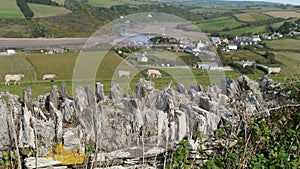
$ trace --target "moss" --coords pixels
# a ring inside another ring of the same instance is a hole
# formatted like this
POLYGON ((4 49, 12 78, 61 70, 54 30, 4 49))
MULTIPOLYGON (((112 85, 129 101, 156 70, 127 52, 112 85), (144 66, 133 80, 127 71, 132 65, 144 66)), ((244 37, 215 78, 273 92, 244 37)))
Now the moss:
POLYGON ((54 160, 59 161, 63 164, 61 165, 68 165, 83 164, 84 160, 85 160, 86 156, 81 150, 74 151, 68 150, 64 150, 64 146, 62 142, 60 142, 55 148, 55 152, 51 146, 50 153, 45 157, 47 158, 52 157, 54 160))

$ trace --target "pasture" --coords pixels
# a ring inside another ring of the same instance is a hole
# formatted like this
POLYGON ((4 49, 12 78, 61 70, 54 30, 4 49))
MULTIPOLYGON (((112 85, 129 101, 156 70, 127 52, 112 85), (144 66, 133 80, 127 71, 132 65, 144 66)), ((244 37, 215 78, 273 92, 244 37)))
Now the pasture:
POLYGON ((202 23, 196 25, 198 26, 200 30, 207 30, 216 31, 220 31, 226 28, 227 28, 231 29, 242 25, 244 23, 236 21, 234 18, 228 17, 218 17, 220 18, 215 18, 206 20, 202 23))
POLYGON ((89 0, 88 3, 93 6, 98 7, 102 7, 109 8, 113 6, 120 5, 124 5, 126 4, 130 6, 135 6, 143 4, 144 4, 148 3, 143 1, 129 0, 121 0, 123 1, 117 0, 89 0))
POLYGON ((300 44, 300 40, 294 39, 279 39, 277 40, 267 41, 266 43, 268 47, 275 49, 282 50, 300 50, 299 48, 300 44))
POLYGON ((52 6, 48 5, 36 4, 32 3, 28 3, 28 4, 30 8, 34 13, 34 17, 36 18, 47 17, 60 15, 64 15, 72 12, 63 7, 52 6))
POLYGON ((300 13, 295 11, 282 10, 280 11, 275 11, 265 12, 265 14, 269 15, 276 18, 282 18, 286 19, 291 18, 298 18, 300 17, 300 13))
POLYGON ((4 84, 4 76, 7 74, 19 74, 21 73, 25 75, 24 79, 21 81, 35 81, 35 72, 34 68, 26 59, 24 55, 11 55, 9 56, 0 56, 0 64, 1 62, 0 71, 0 82, 4 84))
POLYGON ((300 53, 290 52, 272 52, 275 54, 275 58, 279 61, 283 63, 282 67, 282 71, 281 74, 286 75, 290 75, 294 74, 295 75, 299 75, 300 73, 300 68, 299 70, 300 64, 300 53))
POLYGON ((246 13, 243 13, 234 15, 238 18, 238 20, 245 22, 255 22, 262 21, 270 19, 272 19, 272 17, 268 15, 262 13, 256 12, 250 12, 246 13))
POLYGON ((0 18, 23 18, 23 14, 22 13, 16 4, 16 1, 14 0, 0 0, 1 5, 0 6, 0 18))
POLYGON ((220 34, 225 35, 227 34, 236 35, 238 36, 245 33, 250 33, 250 32, 254 34, 261 33, 266 31, 266 26, 258 26, 256 27, 249 27, 238 29, 227 31, 220 32, 220 34))

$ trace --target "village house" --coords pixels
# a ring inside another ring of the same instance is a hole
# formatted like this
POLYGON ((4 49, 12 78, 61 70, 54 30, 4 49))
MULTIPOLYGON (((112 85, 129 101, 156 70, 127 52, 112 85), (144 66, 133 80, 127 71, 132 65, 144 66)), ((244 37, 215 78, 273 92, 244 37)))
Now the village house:
POLYGON ((137 57, 137 62, 144 63, 148 62, 148 57, 144 56, 146 55, 144 54, 137 57))
POLYGON ((249 67, 254 65, 255 63, 255 61, 246 61, 242 60, 244 61, 236 61, 235 63, 239 64, 240 65, 244 68, 248 66, 249 66, 249 67))

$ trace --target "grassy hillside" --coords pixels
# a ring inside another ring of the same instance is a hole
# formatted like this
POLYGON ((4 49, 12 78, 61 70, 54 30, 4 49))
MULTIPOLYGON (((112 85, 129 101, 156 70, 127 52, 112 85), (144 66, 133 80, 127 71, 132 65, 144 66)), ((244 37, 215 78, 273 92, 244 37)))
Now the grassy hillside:
POLYGON ((16 1, 14 0, 0 0, 0 18, 23 18, 23 14, 22 13, 16 4, 16 1))
POLYGON ((229 29, 237 27, 243 24, 242 22, 239 22, 234 19, 235 18, 229 17, 218 17, 220 18, 216 18, 205 20, 204 22, 197 25, 200 29, 200 30, 204 30, 219 31, 224 29, 225 28, 229 28, 229 29))
POLYGON ((220 34, 225 35, 223 34, 239 35, 246 33, 253 33, 253 34, 265 32, 266 30, 266 26, 258 26, 256 27, 249 27, 238 29, 228 31, 220 32, 220 34))
POLYGON ((88 3, 93 6, 100 7, 104 7, 109 8, 113 6, 120 5, 126 5, 126 4, 130 6, 137 6, 143 4, 149 4, 145 1, 129 0, 88 0, 88 3))
POLYGON ((274 49, 289 50, 299 50, 300 42, 300 40, 292 39, 279 39, 277 40, 267 41, 267 46, 274 49))
POLYGON ((285 10, 286 11, 280 10, 282 11, 275 11, 267 12, 265 13, 273 17, 280 18, 288 19, 289 18, 298 18, 300 17, 300 13, 295 11, 291 11, 285 10))
POLYGON ((243 13, 234 15, 241 21, 246 22, 255 22, 262 21, 270 19, 272 19, 272 17, 268 15, 256 12, 250 12, 246 13, 243 13))
POLYGON ((0 56, 0 64, 1 62, 0 71, 0 82, 3 83, 4 83, 4 76, 7 74, 19 74, 21 73, 25 75, 24 80, 25 81, 34 81, 35 79, 35 72, 33 67, 26 59, 24 55, 12 55, 10 56, 0 56))
POLYGON ((300 62, 300 53, 288 52, 273 52, 275 55, 276 59, 283 63, 282 67, 282 71, 281 74, 289 75, 294 74, 300 74, 300 68, 299 70, 300 62))
POLYGON ((47 17, 60 15, 64 15, 69 13, 72 12, 62 7, 53 6, 37 4, 32 3, 28 3, 28 4, 30 8, 34 13, 35 14, 34 17, 36 18, 43 17, 47 17))

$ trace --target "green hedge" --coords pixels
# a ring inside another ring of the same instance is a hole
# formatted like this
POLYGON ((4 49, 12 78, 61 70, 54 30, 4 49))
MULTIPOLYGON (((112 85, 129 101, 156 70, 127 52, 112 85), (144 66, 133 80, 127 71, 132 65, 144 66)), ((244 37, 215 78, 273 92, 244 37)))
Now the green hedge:
POLYGON ((18 0, 16 1, 18 6, 22 12, 25 18, 32 18, 34 15, 33 11, 30 9, 26 1, 24 0, 18 0))

